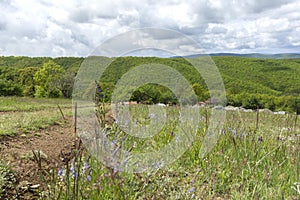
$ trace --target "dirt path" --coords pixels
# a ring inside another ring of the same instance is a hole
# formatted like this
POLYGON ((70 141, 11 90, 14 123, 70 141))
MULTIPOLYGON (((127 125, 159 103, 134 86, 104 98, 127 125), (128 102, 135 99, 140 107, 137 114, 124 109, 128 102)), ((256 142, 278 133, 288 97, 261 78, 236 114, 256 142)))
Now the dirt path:
POLYGON ((20 190, 24 190, 22 195, 17 198, 26 199, 34 199, 34 192, 25 188, 30 186, 43 187, 39 175, 39 168, 38 163, 34 157, 34 153, 40 152, 41 163, 43 169, 49 169, 54 167, 58 167, 62 164, 61 157, 61 152, 69 152, 76 147, 77 141, 75 136, 72 117, 68 117, 66 122, 60 125, 52 126, 46 129, 24 135, 19 135, 12 137, 0 137, 0 161, 3 163, 9 163, 14 173, 15 180, 15 187, 14 191, 10 191, 11 195, 20 195, 20 190))

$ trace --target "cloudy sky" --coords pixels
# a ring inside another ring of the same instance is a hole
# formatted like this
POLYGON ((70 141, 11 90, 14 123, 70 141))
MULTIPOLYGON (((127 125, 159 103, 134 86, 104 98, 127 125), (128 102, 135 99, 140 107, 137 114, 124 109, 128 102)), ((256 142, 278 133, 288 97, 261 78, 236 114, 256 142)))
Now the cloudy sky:
MULTIPOLYGON (((186 35, 196 41, 202 51, 209 53, 225 52, 242 53, 281 53, 292 52, 299 53, 300 47, 300 0, 171 0, 92 0, 88 1, 66 0, 0 0, 0 55, 50 56, 54 57, 61 56, 88 56, 102 43, 123 33, 140 28, 151 27, 174 30, 186 35)), ((165 34, 159 41, 166 41, 170 47, 180 45, 180 41, 171 34, 165 34)), ((185 46, 188 55, 192 48, 185 46)))

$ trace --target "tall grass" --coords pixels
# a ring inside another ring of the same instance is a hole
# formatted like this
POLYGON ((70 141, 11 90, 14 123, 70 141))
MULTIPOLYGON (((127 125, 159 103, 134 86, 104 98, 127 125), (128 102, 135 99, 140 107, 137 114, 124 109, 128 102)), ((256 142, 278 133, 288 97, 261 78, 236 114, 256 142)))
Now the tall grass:
MULTIPOLYGON (((257 119, 257 113, 248 113, 233 111, 227 112, 227 119, 218 142, 211 152, 201 159, 199 154, 210 114, 210 109, 200 109, 202 117, 199 122, 199 128, 192 146, 177 160, 169 166, 146 173, 130 173, 105 166, 81 147, 74 152, 74 156, 58 169, 51 172, 52 176, 48 184, 48 189, 41 198, 56 199, 219 199, 300 199, 300 147, 299 128, 294 128, 295 115, 276 115, 269 113, 259 113, 259 119, 257 119), (259 120, 259 126, 256 125, 259 120)), ((173 131, 177 124, 178 110, 174 108, 167 108, 168 120, 164 128, 151 139, 138 139, 131 137, 122 140, 132 151, 143 152, 157 150, 167 143, 175 136, 173 131)), ((141 122, 148 123, 147 110, 142 105, 131 108, 133 119, 141 122)), ((110 130, 112 140, 114 131, 120 131, 115 123, 110 130)), ((122 137, 126 133, 119 133, 122 137)))

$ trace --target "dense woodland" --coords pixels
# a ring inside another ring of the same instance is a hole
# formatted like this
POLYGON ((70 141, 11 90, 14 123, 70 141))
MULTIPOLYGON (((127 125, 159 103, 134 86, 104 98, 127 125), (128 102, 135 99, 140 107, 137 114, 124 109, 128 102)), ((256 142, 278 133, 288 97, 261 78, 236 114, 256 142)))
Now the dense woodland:
MULTIPOLYGON (((239 106, 252 109, 263 108, 267 108, 271 110, 285 110, 300 113, 300 59, 274 59, 252 58, 225 56, 214 56, 212 58, 221 73, 226 89, 227 101, 228 105, 239 106)), ((0 57, 0 96, 30 96, 38 98, 53 98, 57 97, 72 98, 73 85, 77 72, 84 58, 66 57, 57 58, 41 57, 34 58, 26 57, 0 57)), ((141 64, 154 63, 164 64, 177 70, 189 81, 198 97, 198 101, 206 101, 210 96, 204 81, 194 67, 183 58, 132 57, 121 57, 116 59, 110 58, 112 62, 103 75, 98 81, 102 91, 102 97, 109 102, 115 83, 119 80, 121 76, 132 68, 141 64)), ((133 93, 131 100, 146 103, 177 103, 177 99, 170 90, 162 86, 152 84, 148 84, 141 87, 133 93)))

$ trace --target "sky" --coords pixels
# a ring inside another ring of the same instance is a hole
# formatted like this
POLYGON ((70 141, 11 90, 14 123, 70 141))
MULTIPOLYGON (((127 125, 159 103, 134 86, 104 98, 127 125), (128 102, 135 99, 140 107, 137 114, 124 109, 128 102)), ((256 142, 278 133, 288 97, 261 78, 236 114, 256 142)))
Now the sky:
MULTIPOLYGON (((71 56, 88 56, 100 45, 113 38, 117 38, 119 34, 127 33, 134 30, 148 27, 171 30, 164 32, 155 42, 167 44, 170 49, 180 47, 187 55, 195 52, 216 53, 226 52, 235 53, 299 53, 300 49, 300 0, 294 0, 171 0, 91 0, 87 1, 71 0, 0 0, 0 56, 48 56, 52 57, 71 56), (183 41, 177 39, 171 31, 175 31, 188 37, 197 43, 197 47, 182 44, 183 41)), ((122 41, 120 45, 126 45, 122 41)))

